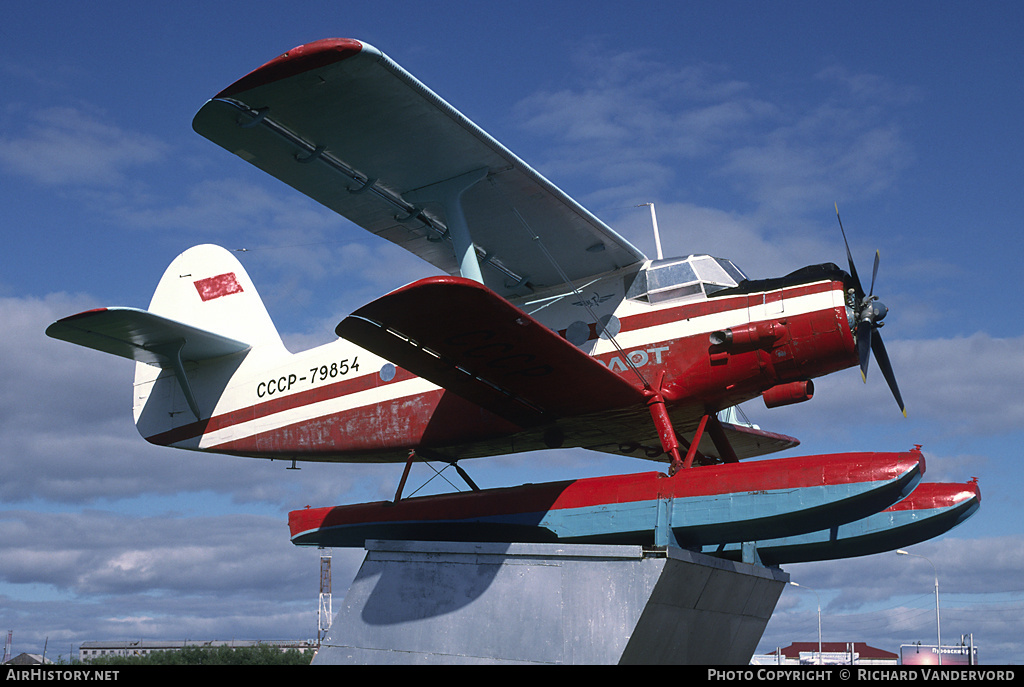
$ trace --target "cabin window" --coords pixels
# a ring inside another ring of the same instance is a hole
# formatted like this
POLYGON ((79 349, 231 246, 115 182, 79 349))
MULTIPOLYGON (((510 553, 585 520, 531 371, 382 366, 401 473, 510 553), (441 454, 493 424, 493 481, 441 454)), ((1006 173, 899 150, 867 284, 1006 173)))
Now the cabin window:
POLYGON ((647 273, 648 281, 648 291, 653 292, 697 281, 697 276, 692 266, 686 261, 649 269, 647 273))
POLYGON ((680 259, 660 260, 649 263, 646 269, 639 272, 627 290, 625 297, 651 303, 656 303, 678 299, 709 295, 717 291, 733 287, 746 280, 746 276, 729 261, 704 255, 698 255, 680 259))

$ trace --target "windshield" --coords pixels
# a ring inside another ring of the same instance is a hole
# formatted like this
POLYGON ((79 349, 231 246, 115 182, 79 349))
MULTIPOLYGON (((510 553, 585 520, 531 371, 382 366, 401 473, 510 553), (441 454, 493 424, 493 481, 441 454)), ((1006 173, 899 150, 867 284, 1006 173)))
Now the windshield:
POLYGON ((647 268, 639 273, 627 292, 627 297, 652 303, 697 296, 706 296, 723 289, 734 287, 748 278, 731 261, 706 255, 692 255, 685 258, 680 258, 652 261, 647 268))

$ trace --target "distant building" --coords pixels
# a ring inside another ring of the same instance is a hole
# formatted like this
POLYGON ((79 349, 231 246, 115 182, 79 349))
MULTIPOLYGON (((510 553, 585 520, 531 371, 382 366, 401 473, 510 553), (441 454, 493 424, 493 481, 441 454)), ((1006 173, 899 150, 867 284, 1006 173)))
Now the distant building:
MULTIPOLYGON (((973 644, 973 634, 962 637, 961 645, 943 645, 941 652, 941 664, 946 666, 959 665, 957 666, 978 665, 978 650, 973 644)), ((939 665, 939 653, 935 645, 928 645, 919 642, 909 645, 900 645, 901 665, 939 665)))
POLYGON ((5 662, 4 665, 13 665, 24 666, 35 665, 52 664, 52 661, 45 659, 41 655, 37 654, 22 653, 5 662))
POLYGON ((83 642, 79 648, 79 661, 86 662, 99 658, 145 656, 155 652, 172 651, 179 651, 187 646, 191 647, 214 648, 227 646, 233 648, 249 648, 259 646, 271 646, 284 651, 294 649, 302 653, 308 650, 315 650, 316 646, 314 642, 287 640, 278 641, 262 640, 221 640, 200 641, 196 640, 162 641, 136 640, 138 641, 95 641, 83 642))
POLYGON ((754 655, 750 663, 760 665, 852 665, 897 665, 899 656, 895 653, 872 647, 862 642, 821 642, 821 653, 819 658, 819 643, 815 642, 795 642, 787 647, 780 648, 769 654, 754 655))

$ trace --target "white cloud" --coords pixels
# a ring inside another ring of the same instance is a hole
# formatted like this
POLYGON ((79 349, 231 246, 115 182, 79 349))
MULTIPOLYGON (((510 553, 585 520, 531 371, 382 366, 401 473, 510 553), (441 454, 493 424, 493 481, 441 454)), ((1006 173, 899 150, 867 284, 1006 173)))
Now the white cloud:
POLYGON ((133 426, 131 407, 132 362, 48 338, 44 329, 56 319, 97 306, 90 297, 55 294, 41 298, 0 298, 0 316, 7 325, 0 341, 0 377, 5 380, 0 396, 0 497, 8 503, 42 499, 68 504, 136 498, 145 495, 214 492, 237 502, 273 504, 284 508, 305 506, 310 498, 315 505, 329 505, 380 469, 375 466, 351 466, 340 471, 336 466, 315 464, 281 478, 285 463, 195 453, 153 446, 145 442, 133 426))
MULTIPOLYGON (((1020 536, 996 537, 971 540, 949 536, 913 547, 910 552, 927 556, 937 568, 922 559, 889 553, 860 558, 786 566, 792 580, 815 590, 822 600, 822 632, 824 641, 860 641, 896 653, 900 644, 935 642, 934 574, 938 569, 943 644, 959 643, 960 634, 973 633, 984 663, 1005 663, 1017 660, 1015 643, 1020 634, 1022 604, 1019 597, 1018 571, 1024 560, 1024 548, 1020 536)), ((815 641, 817 631, 814 595, 792 587, 786 587, 759 647, 762 652, 797 641, 815 641)))
MULTIPOLYGON (((0 163, 8 172, 24 176, 45 185, 70 185, 92 187, 111 187, 125 182, 131 169, 161 160, 168 152, 168 147, 161 140, 106 123, 97 114, 70 107, 49 107, 35 112, 30 121, 14 134, 0 138, 0 163)), ((8 132, 16 128, 8 123, 8 132)))
MULTIPOLYGON (((919 432, 925 427, 932 440, 958 438, 1002 436, 1019 431, 1024 425, 1024 405, 1020 393, 1024 380, 1024 336, 1000 338, 981 331, 970 335, 945 338, 899 339, 886 336, 885 342, 901 392, 907 406, 909 419, 919 432)), ((817 380, 815 397, 807 404, 779 410, 776 416, 801 425, 811 422, 823 426, 852 430, 866 423, 879 428, 893 424, 906 426, 882 377, 876 360, 871 358, 867 385, 861 382, 858 370, 852 369, 817 380), (851 411, 856 413, 856 423, 850 420, 851 411)), ((884 335, 892 334, 887 327, 880 332, 884 335)))
MULTIPOLYGON (((141 517, 103 512, 61 513, 0 511, 0 546, 5 552, 0 561, 0 613, 16 632, 19 645, 42 645, 46 638, 53 653, 88 640, 135 638, 305 638, 315 635, 319 566, 317 549, 295 547, 288 541, 283 523, 275 518, 247 515, 187 518, 141 517)), ((354 573, 363 552, 334 552, 334 579, 338 589, 344 589, 354 573)))
POLYGON ((576 85, 534 93, 517 104, 513 111, 520 126, 539 140, 536 165, 563 188, 586 188, 580 199, 597 211, 655 200, 661 204, 726 203, 743 211, 764 236, 806 232, 806 216, 831 206, 832 201, 874 195, 892 187, 914 155, 902 132, 898 111, 907 101, 900 91, 879 76, 832 71, 806 77, 812 88, 775 93, 754 87, 730 75, 724 67, 702 64, 671 66, 639 52, 610 55, 605 50, 600 60, 581 61, 588 65, 576 85))
POLYGON ((2 514, 4 559, 0 564, 0 576, 6 583, 44 583, 63 590, 82 595, 172 592, 202 595, 229 592, 259 593, 283 585, 288 595, 299 593, 291 581, 307 577, 310 572, 293 568, 292 563, 304 550, 290 544, 283 520, 259 515, 234 515, 193 517, 139 516, 97 511, 55 513, 5 510, 2 514))

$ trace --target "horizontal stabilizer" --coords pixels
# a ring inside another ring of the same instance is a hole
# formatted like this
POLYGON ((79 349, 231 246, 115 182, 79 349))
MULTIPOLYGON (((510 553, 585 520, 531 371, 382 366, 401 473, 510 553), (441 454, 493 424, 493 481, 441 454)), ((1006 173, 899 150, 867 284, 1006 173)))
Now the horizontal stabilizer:
POLYGON ((64 318, 50 325, 46 331, 48 336, 118 356, 161 367, 170 367, 175 356, 184 362, 196 362, 247 351, 251 347, 245 343, 135 308, 116 307, 91 310, 64 318))
POLYGON ((50 325, 46 331, 48 336, 143 363, 172 370, 193 413, 198 420, 201 416, 199 407, 184 369, 184 362, 196 362, 246 352, 251 345, 136 308, 115 307, 91 310, 64 318, 50 325))
POLYGON ((582 415, 644 402, 642 390, 613 372, 480 283, 458 277, 431 277, 414 283, 386 295, 361 308, 340 323, 335 333, 450 391, 520 425, 528 426, 566 416, 582 415))
MULTIPOLYGON (((971 517, 980 507, 981 495, 977 481, 963 484, 922 483, 908 496, 885 510, 860 520, 808 534, 756 542, 759 557, 764 564, 771 565, 828 560, 875 554, 902 548, 942 535, 971 517)), ((741 556, 740 544, 732 544, 719 550, 705 549, 705 553, 738 560, 741 556)))

